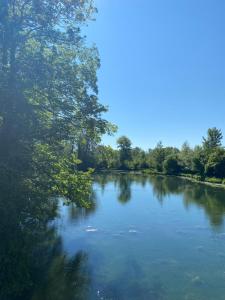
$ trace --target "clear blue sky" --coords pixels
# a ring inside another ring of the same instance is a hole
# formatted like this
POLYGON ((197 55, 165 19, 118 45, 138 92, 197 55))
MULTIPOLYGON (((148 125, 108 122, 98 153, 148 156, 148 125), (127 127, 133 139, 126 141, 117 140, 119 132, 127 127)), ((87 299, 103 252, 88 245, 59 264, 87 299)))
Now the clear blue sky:
POLYGON ((187 139, 192 146, 199 143, 209 127, 215 126, 222 129, 225 137, 225 0, 95 0, 99 11, 96 17, 96 22, 90 23, 87 33, 89 42, 95 42, 99 50, 101 59, 101 68, 99 72, 99 90, 100 101, 109 106, 109 112, 104 116, 119 127, 118 133, 113 137, 103 137, 103 143, 115 146, 116 138, 121 135, 126 135, 132 140, 133 144, 144 148, 154 147, 158 140, 162 140, 164 145, 180 146, 187 139))

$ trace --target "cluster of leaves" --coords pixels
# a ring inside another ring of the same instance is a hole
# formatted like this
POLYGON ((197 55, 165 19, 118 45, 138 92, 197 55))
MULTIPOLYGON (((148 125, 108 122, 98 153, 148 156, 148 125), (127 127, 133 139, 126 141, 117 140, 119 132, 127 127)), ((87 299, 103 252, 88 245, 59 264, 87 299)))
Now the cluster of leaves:
POLYGON ((155 148, 145 151, 139 148, 132 148, 132 143, 128 138, 124 136, 118 139, 117 143, 118 145, 118 150, 114 150, 108 146, 100 146, 95 153, 96 166, 94 167, 101 169, 108 169, 112 168, 116 169, 135 170, 139 170, 147 168, 154 172, 164 173, 173 175, 184 174, 190 174, 195 177, 201 179, 206 177, 225 178, 225 150, 222 146, 222 140, 223 136, 221 130, 214 127, 209 129, 206 137, 203 138, 202 145, 191 148, 187 142, 184 143, 181 149, 173 147, 164 147, 161 141, 158 143, 155 148))
POLYGON ((65 155, 65 149, 63 148, 62 156, 58 156, 58 152, 53 149, 49 145, 43 144, 37 144, 35 150, 35 154, 33 157, 33 169, 34 171, 31 177, 26 181, 30 183, 30 189, 34 191, 38 188, 44 191, 50 195, 61 195, 65 197, 65 203, 72 201, 76 203, 80 207, 84 207, 88 208, 91 203, 90 199, 92 183, 92 176, 93 170, 91 169, 87 170, 86 172, 78 171, 78 167, 80 163, 80 161, 77 157, 76 153, 71 153, 69 156, 65 155), (46 168, 48 170, 46 173, 46 168))
POLYGON ((0 146, 0 180, 2 184, 9 182, 13 183, 17 180, 22 180, 29 186, 37 189, 41 186, 76 201, 81 205, 85 205, 85 201, 90 189, 90 172, 79 172, 80 165, 87 163, 78 161, 85 159, 85 153, 98 143, 102 134, 110 132, 114 127, 102 118, 102 114, 108 109, 98 102, 98 92, 96 72, 100 64, 97 48, 87 46, 81 30, 88 20, 92 19, 95 11, 92 0, 2 0, 0 4, 0 146))

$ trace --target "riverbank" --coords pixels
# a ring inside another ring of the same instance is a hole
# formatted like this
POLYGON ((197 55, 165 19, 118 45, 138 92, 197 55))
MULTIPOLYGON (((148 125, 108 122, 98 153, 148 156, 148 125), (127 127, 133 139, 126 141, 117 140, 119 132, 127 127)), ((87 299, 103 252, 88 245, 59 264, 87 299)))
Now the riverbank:
POLYGON ((207 178, 203 179, 199 176, 198 175, 186 174, 180 174, 176 175, 168 174, 147 169, 141 170, 118 170, 115 169, 111 170, 101 170, 100 173, 114 173, 119 174, 117 173, 123 174, 127 174, 127 173, 131 174, 142 175, 153 175, 169 177, 175 177, 184 179, 188 180, 192 182, 198 183, 214 187, 223 188, 225 189, 225 183, 221 183, 223 182, 225 182, 224 179, 212 178, 207 178), (221 182, 220 184, 219 182, 220 180, 221 182), (219 181, 218 182, 214 182, 217 181, 219 181))
POLYGON ((146 169, 142 171, 143 174, 154 175, 164 176, 175 177, 186 179, 190 181, 199 183, 215 187, 224 188, 225 190, 225 186, 224 179, 214 178, 204 178, 204 179, 197 175, 187 174, 179 174, 175 175, 167 174, 162 172, 158 172, 146 169), (221 183, 219 182, 220 180, 221 182, 221 183))

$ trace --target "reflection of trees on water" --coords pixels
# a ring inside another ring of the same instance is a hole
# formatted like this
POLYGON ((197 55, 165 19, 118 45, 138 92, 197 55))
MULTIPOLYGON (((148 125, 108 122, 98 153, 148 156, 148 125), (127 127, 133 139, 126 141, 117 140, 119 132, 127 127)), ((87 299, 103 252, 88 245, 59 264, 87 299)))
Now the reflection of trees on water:
MULTIPOLYGON (((87 255, 81 252, 69 258, 63 250, 62 242, 52 221, 57 217, 58 200, 50 199, 42 193, 29 194, 22 190, 11 190, 0 194, 0 298, 2 300, 79 300, 88 299, 88 294, 91 289, 91 279, 87 255)), ((200 184, 174 177, 152 176, 145 176, 133 174, 113 174, 96 176, 96 181, 104 188, 108 182, 113 182, 119 190, 118 200, 123 203, 127 203, 132 197, 132 183, 144 186, 150 182, 155 196, 161 203, 168 195, 182 195, 185 207, 197 206, 203 209, 213 226, 218 226, 222 224, 225 211, 225 190, 200 184)), ((133 260, 128 262, 120 276, 111 282, 102 287, 105 292, 106 299, 164 299, 164 289, 159 280, 153 281, 152 286, 135 278, 141 278, 142 270, 133 260)), ((70 217, 74 220, 85 218, 96 210, 95 194, 93 197, 93 201, 88 211, 73 205, 69 206, 70 217)), ((93 299, 98 298, 95 293, 93 299)))
POLYGON ((83 253, 79 253, 73 257, 67 257, 64 253, 61 240, 57 233, 56 228, 49 223, 57 216, 57 201, 52 199, 45 198, 42 194, 28 194, 24 191, 14 191, 14 193, 0 195, 0 237, 1 241, 0 246, 0 300, 7 300, 73 300, 86 299, 86 294, 88 290, 90 279, 89 272, 87 266, 87 256, 83 253))
POLYGON ((178 195, 182 193, 186 184, 186 182, 182 180, 180 180, 174 177, 164 176, 149 176, 148 181, 152 184, 153 192, 156 198, 162 203, 165 197, 172 195, 178 195))
POLYGON ((188 181, 180 178, 172 177, 163 177, 151 176, 150 179, 151 184, 152 182, 154 194, 161 202, 166 196, 171 195, 179 194, 183 195, 183 202, 185 207, 187 208, 191 205, 194 205, 204 209, 204 211, 209 218, 210 221, 213 226, 219 226, 223 223, 223 219, 225 214, 225 189, 216 188, 206 185, 198 183, 188 181))
POLYGON ((223 189, 217 188, 199 183, 192 182, 181 178, 168 176, 149 176, 138 174, 119 174, 111 173, 113 174, 96 175, 96 182, 104 189, 109 182, 114 182, 115 186, 119 188, 119 193, 118 200, 122 203, 128 202, 132 196, 132 183, 140 184, 144 187, 147 183, 151 184, 154 195, 158 200, 162 204, 165 198, 171 195, 183 195, 183 202, 185 207, 187 208, 191 205, 196 205, 204 210, 210 221, 213 226, 218 226, 222 224, 225 213, 225 190, 223 189))
POLYGON ((132 195, 131 192, 131 187, 132 179, 127 176, 120 176, 119 180, 118 181, 119 193, 118 197, 118 201, 123 204, 124 204, 130 201, 132 195))
POLYGON ((89 217, 91 215, 97 210, 97 205, 96 194, 93 190, 92 192, 91 199, 89 202, 89 207, 87 208, 78 207, 75 203, 70 203, 70 205, 68 207, 70 220, 76 221, 77 222, 83 219, 85 219, 89 217))
POLYGON ((194 189, 190 187, 185 190, 184 197, 184 204, 188 207, 191 205, 196 205, 199 207, 203 208, 210 221, 213 226, 219 226, 223 224, 224 217, 225 213, 225 190, 217 188, 213 188, 209 186, 204 186, 196 184, 195 185, 194 189))
POLYGON ((129 173, 121 172, 119 173, 114 172, 110 173, 100 173, 95 175, 94 178, 95 182, 102 188, 104 189, 107 184, 112 183, 117 187, 120 182, 121 181, 126 180, 130 182, 130 183, 134 183, 139 184, 144 187, 148 181, 148 176, 145 176, 141 174, 135 173, 129 173))
POLYGON ((101 188, 103 192, 105 190, 105 186, 109 183, 113 183, 115 188, 118 188, 119 192, 118 197, 118 201, 123 204, 124 204, 130 201, 132 196, 132 192, 131 185, 134 183, 139 184, 143 187, 146 185, 147 181, 145 176, 139 174, 135 174, 129 173, 129 174, 120 172, 122 173, 108 173, 95 175, 95 180, 101 188))

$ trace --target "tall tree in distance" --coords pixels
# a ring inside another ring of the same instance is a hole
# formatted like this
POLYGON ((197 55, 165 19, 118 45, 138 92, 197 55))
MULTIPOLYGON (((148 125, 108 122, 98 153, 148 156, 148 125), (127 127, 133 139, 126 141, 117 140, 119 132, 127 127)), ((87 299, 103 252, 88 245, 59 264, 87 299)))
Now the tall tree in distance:
POLYGON ((165 150, 161 141, 159 141, 156 146, 154 150, 150 152, 150 166, 154 167, 157 171, 162 172, 163 168, 163 163, 165 159, 165 150))
POLYGON ((184 172, 191 172, 192 170, 192 164, 193 154, 193 150, 190 146, 188 142, 184 142, 181 148, 181 152, 180 150, 179 156, 181 163, 183 171, 184 172))
POLYGON ((119 150, 119 152, 121 168, 126 169, 128 168, 128 165, 131 158, 131 145, 132 145, 131 141, 128 137, 124 136, 121 136, 117 141, 117 146, 119 150))
POLYGON ((223 135, 221 130, 216 128, 217 127, 212 127, 214 128, 209 128, 207 132, 207 137, 203 137, 203 146, 207 151, 207 149, 210 150, 220 147, 221 147, 222 143, 223 135))

